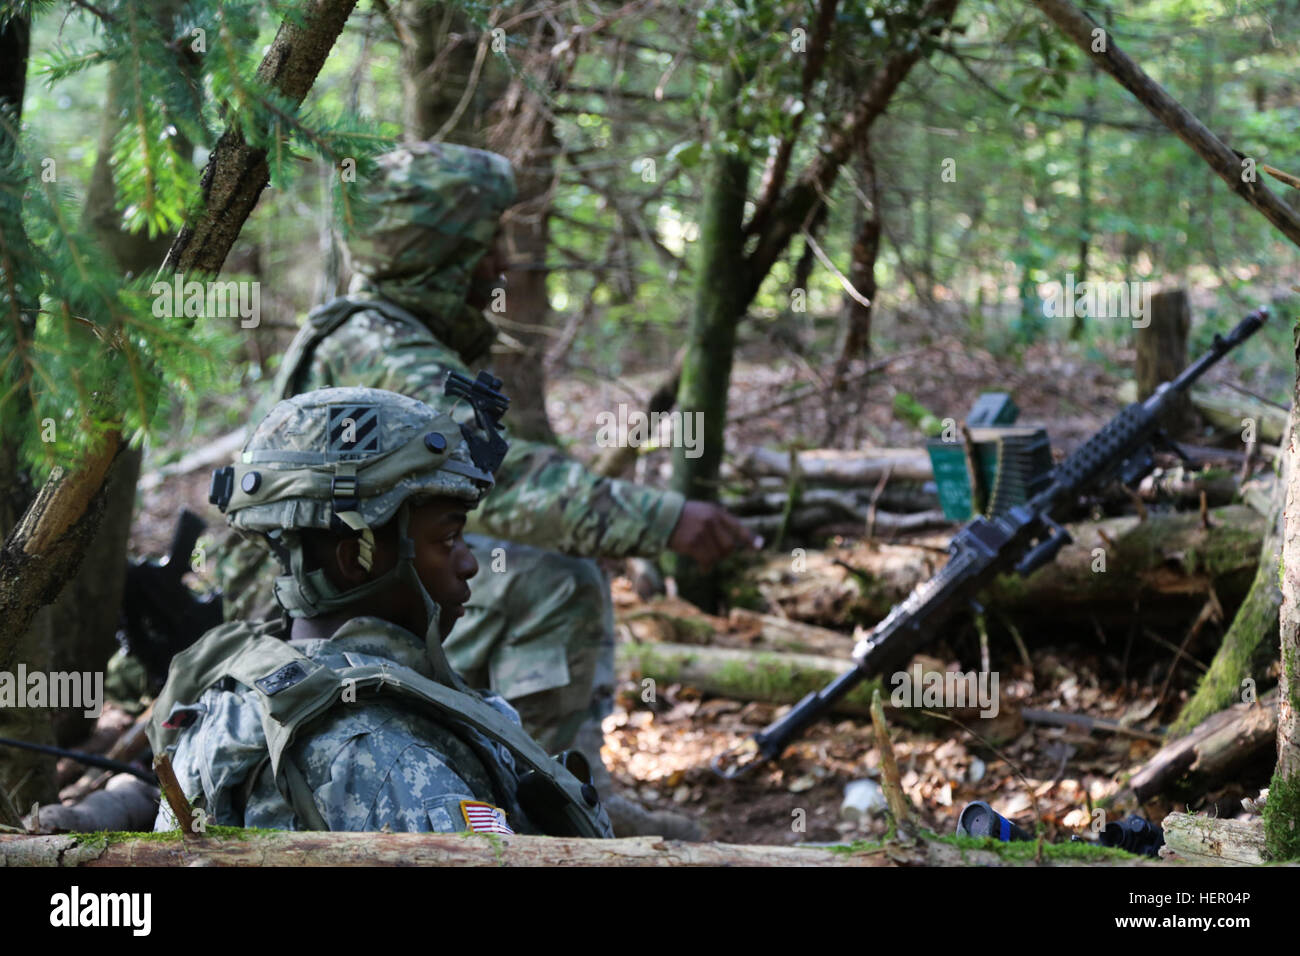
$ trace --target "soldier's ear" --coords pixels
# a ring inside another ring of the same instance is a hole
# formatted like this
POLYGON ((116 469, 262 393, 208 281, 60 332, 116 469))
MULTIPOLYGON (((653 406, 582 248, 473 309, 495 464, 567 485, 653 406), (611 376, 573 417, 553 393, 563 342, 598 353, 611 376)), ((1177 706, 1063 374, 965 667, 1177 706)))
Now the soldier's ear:
POLYGON ((335 570, 341 578, 340 583, 345 590, 365 582, 370 576, 370 572, 363 567, 360 561, 360 538, 340 537, 336 539, 333 551, 335 570))

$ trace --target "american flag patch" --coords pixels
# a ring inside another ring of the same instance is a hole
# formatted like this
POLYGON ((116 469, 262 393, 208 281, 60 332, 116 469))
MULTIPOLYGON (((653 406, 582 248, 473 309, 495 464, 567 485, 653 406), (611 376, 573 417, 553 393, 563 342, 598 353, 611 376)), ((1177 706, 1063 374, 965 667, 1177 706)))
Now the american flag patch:
POLYGON ((466 800, 460 802, 462 813, 470 831, 482 833, 513 834, 514 832, 506 822, 506 813, 500 809, 483 802, 466 800))

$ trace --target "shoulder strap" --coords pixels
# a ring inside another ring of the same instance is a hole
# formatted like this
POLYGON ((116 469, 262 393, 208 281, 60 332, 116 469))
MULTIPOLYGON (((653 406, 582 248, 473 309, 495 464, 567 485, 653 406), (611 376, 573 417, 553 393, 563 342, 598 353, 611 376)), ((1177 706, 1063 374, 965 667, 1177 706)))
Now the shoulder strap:
POLYGON ((389 693, 424 704, 450 722, 466 724, 510 750, 518 762, 551 788, 573 833, 580 836, 599 837, 608 836, 608 821, 598 803, 589 804, 580 781, 554 760, 518 726, 482 700, 435 682, 410 669, 395 665, 377 664, 332 669, 307 657, 287 643, 269 637, 250 641, 228 661, 224 673, 256 691, 261 699, 264 728, 276 783, 302 820, 312 827, 312 812, 319 819, 309 793, 295 795, 292 762, 282 758, 300 728, 340 703, 346 688, 361 693, 389 693), (299 805, 310 806, 311 813, 299 812, 299 805))
POLYGON ((156 701, 146 731, 151 747, 155 753, 163 753, 174 744, 183 728, 165 726, 176 704, 194 704, 206 690, 225 676, 228 659, 243 646, 265 634, 268 642, 283 643, 271 635, 282 626, 276 621, 255 625, 245 621, 232 621, 208 631, 197 642, 174 657, 165 684, 156 701))
POLYGON ((356 312, 364 310, 378 311, 393 320, 410 325, 432 336, 423 322, 407 311, 391 303, 361 297, 343 296, 310 311, 303 325, 287 349, 276 377, 273 391, 277 401, 290 398, 302 391, 303 379, 318 344, 337 329, 356 312))

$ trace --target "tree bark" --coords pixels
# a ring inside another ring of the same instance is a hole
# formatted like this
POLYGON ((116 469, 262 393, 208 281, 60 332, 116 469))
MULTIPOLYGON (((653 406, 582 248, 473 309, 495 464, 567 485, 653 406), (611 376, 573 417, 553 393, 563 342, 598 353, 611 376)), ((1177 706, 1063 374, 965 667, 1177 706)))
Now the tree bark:
MULTIPOLYGON (((685 447, 674 449, 672 488, 690 499, 716 500, 718 492, 716 481, 724 450, 728 392, 737 326, 747 304, 739 279, 744 269, 743 215, 750 167, 747 159, 718 147, 711 161, 706 197, 701 218, 695 306, 690 325, 677 399, 684 415, 702 415, 703 433, 695 457, 687 457, 685 447)), ((701 573, 690 558, 676 557, 673 568, 681 594, 707 611, 716 607, 716 575, 701 573)), ((735 98, 743 82, 734 66, 727 66, 720 90, 720 122, 724 127, 733 124, 738 105, 735 98)))
MULTIPOLYGON (((1186 367, 1191 315, 1186 289, 1176 288, 1156 293, 1151 299, 1149 323, 1136 333, 1136 375, 1139 402, 1154 394, 1160 384, 1174 379, 1186 367)), ((1177 397, 1165 419, 1167 432, 1176 438, 1191 434, 1198 424, 1189 396, 1185 393, 1177 397)))
MULTIPOLYGON (((192 865, 329 867, 352 866, 790 866, 883 867, 901 865, 999 865, 1010 859, 1025 865, 1040 865, 1017 854, 1015 848, 970 849, 927 838, 908 848, 891 845, 868 849, 682 843, 653 836, 606 840, 515 835, 345 832, 237 832, 233 834, 163 841, 150 834, 106 843, 102 836, 0 836, 0 866, 188 866, 192 865)), ((1052 847, 1045 848, 1043 865, 1087 865, 1074 854, 1053 859, 1052 847)), ((1159 865, 1142 859, 1120 861, 1098 854, 1095 865, 1159 865)))
POLYGON ((881 227, 880 188, 869 143, 864 143, 859 150, 859 170, 870 201, 869 205, 859 204, 855 210, 856 227, 854 233, 848 277, 850 284, 868 301, 865 305, 857 298, 846 293, 842 297, 841 311, 844 327, 843 340, 832 376, 833 387, 838 391, 844 389, 844 379, 851 360, 870 356, 871 321, 876 293, 875 267, 880 245, 881 227))
POLYGON ((1257 209, 1294 244, 1300 245, 1300 215, 1284 201, 1268 189, 1249 164, 1242 165, 1245 158, 1219 139, 1117 47, 1115 38, 1066 0, 1032 0, 1033 4, 1051 20, 1099 66, 1110 74, 1156 117, 1198 154, 1234 192, 1257 209), (1105 38, 1104 50, 1093 50, 1095 30, 1105 38))
POLYGON ((1165 745, 1129 780, 1129 785, 1141 802, 1163 793, 1173 794, 1188 801, 1216 785, 1232 777, 1253 761, 1265 756, 1276 737, 1277 717, 1277 694, 1273 693, 1254 703, 1237 705, 1212 715, 1183 737, 1165 745))
POLYGON ((1206 816, 1181 813, 1169 813, 1162 822, 1166 846, 1181 858, 1194 865, 1259 865, 1269 861, 1269 856, 1265 847, 1263 828, 1259 820, 1214 819, 1206 816))
MULTIPOLYGON (((1279 860, 1300 858, 1300 434, 1300 416, 1292 414, 1284 453, 1289 470, 1283 518, 1280 629, 1281 673, 1278 686, 1277 761, 1264 811, 1267 846, 1272 857, 1279 860)), ((1300 407, 1300 330, 1295 331, 1294 357, 1297 369, 1292 409, 1300 407)))
MULTIPOLYGON (((98 529, 105 502, 105 480, 124 445, 120 432, 108 431, 98 447, 86 453, 73 474, 57 468, 6 541, 0 556, 0 668, 12 661, 19 637, 25 633, 39 608, 51 602, 79 566, 98 529)), ((176 271, 216 275, 269 177, 265 152, 248 146, 237 123, 227 129, 212 152, 201 180, 203 201, 170 248, 162 272, 176 271)), ((258 78, 295 104, 301 103, 351 11, 356 0, 318 0, 303 16, 284 21, 259 67, 258 78)))
POLYGON ((1278 580, 1283 534, 1284 505, 1288 488, 1290 459, 1284 455, 1281 473, 1274 488, 1269 514, 1265 516, 1265 534, 1260 549, 1258 566, 1249 590, 1207 672, 1169 730, 1171 738, 1186 734, 1207 717, 1240 700, 1247 678, 1262 686, 1265 674, 1278 654, 1279 614, 1282 601, 1278 580))

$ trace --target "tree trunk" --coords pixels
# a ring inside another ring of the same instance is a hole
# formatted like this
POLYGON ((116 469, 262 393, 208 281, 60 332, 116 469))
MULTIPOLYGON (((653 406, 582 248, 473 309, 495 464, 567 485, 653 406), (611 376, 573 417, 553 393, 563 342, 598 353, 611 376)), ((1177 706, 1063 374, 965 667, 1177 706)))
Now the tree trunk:
POLYGON ((834 388, 842 391, 848 366, 853 359, 866 358, 870 355, 871 320, 876 294, 875 266, 880 246, 881 226, 880 188, 869 143, 864 143, 859 152, 859 170, 870 203, 855 206, 855 227, 848 278, 850 283, 867 301, 865 305, 856 298, 846 293, 842 298, 841 310, 844 327, 843 340, 832 378, 834 388))
MULTIPOLYGON (((716 498, 736 326, 764 280, 793 237, 805 227, 819 202, 830 193, 842 165, 885 108, 924 50, 923 38, 913 32, 881 63, 852 108, 790 188, 755 215, 757 244, 747 257, 745 251, 747 234, 743 221, 748 162, 736 154, 717 154, 713 159, 701 228, 701 264, 679 402, 685 413, 705 413, 703 454, 688 460, 680 448, 675 452, 673 488, 691 497, 716 498)), ((681 592, 706 608, 716 604, 717 578, 701 575, 686 558, 673 562, 681 592)), ((735 100, 743 84, 734 64, 727 65, 718 88, 718 118, 724 127, 734 126, 739 113, 735 100)), ((926 31, 936 31, 950 21, 959 0, 929 0, 918 14, 926 31)))
POLYGON ((1289 482, 1290 457, 1284 455, 1281 475, 1277 479, 1265 525, 1265 535, 1260 548, 1259 563, 1251 586, 1206 674, 1170 729, 1171 738, 1181 736, 1211 715, 1241 700, 1247 678, 1259 686, 1278 653, 1279 615, 1282 599, 1278 575, 1282 547, 1284 506, 1289 482))
MULTIPOLYGON (((1300 858, 1300 461, 1299 416, 1292 414, 1286 445, 1283 450, 1289 470, 1283 519, 1280 630, 1281 673, 1278 687, 1277 762, 1264 811, 1265 829, 1269 853, 1276 860, 1300 858)), ((1293 395, 1293 409, 1300 405, 1300 329, 1296 329, 1295 343, 1296 385, 1293 395)))
POLYGON ((512 400, 510 433, 524 439, 557 442, 546 412, 544 355, 551 339, 535 327, 547 327, 550 310, 546 261, 555 156, 558 144, 550 117, 530 83, 545 89, 554 88, 553 76, 534 76, 528 69, 540 61, 550 73, 549 49, 557 40, 549 17, 533 17, 534 35, 524 59, 523 75, 510 76, 500 54, 479 49, 490 42, 462 10, 449 4, 413 5, 405 22, 409 36, 403 44, 403 87, 406 94, 408 139, 423 140, 439 136, 455 143, 500 151, 511 160, 516 175, 517 201, 502 217, 507 257, 505 312, 491 314, 517 347, 497 343, 491 358, 492 371, 506 381, 512 400))
MULTIPOLYGON (((702 415, 703 435, 693 457, 687 457, 684 446, 674 449, 672 484, 675 490, 692 499, 716 500, 718 492, 716 481, 723 454, 728 392, 737 326, 748 301, 743 292, 744 252, 743 216, 750 168, 746 158, 724 151, 718 142, 711 164, 701 222, 695 301, 677 399, 683 415, 702 415)), ((716 575, 701 573, 690 558, 677 557, 674 569, 680 594, 710 612, 716 605, 716 575)), ((735 97, 743 82, 735 67, 727 66, 722 83, 720 121, 724 128, 731 126, 738 108, 735 97)))
MULTIPOLYGON (((1092 156, 1091 136, 1095 125, 1097 94, 1096 88, 1098 72, 1095 64, 1089 64, 1088 91, 1085 97, 1084 116, 1078 157, 1079 169, 1078 181, 1079 195, 1079 257, 1077 267, 1076 282, 1080 284, 1088 280, 1091 235, 1092 199, 1091 174, 1092 156)), ((1076 341, 1081 338, 1084 330, 1084 316, 1077 311, 1072 320, 1069 336, 1076 341)))
MULTIPOLYGON (((1182 288, 1160 291, 1152 296, 1147 326, 1136 331, 1136 375, 1139 402, 1153 394, 1161 383, 1174 379, 1187 365, 1190 307, 1186 290, 1182 288)), ((1166 431, 1175 438, 1192 433, 1198 423, 1188 395, 1184 393, 1174 401, 1164 421, 1166 431)))
MULTIPOLYGON (((107 482, 103 521, 76 574, 52 605, 42 609, 32 625, 37 645, 50 649, 48 665, 53 670, 103 670, 116 648, 115 636, 124 585, 127 550, 142 454, 140 449, 126 449, 116 459, 107 482)), ((155 269, 168 250, 172 239, 164 235, 149 237, 146 232, 131 233, 122 228, 111 158, 114 139, 124 124, 121 107, 126 71, 116 63, 111 69, 96 158, 83 211, 83 224, 94 232, 102 248, 112 256, 125 276, 141 276, 155 269)), ((55 710, 55 742, 66 747, 77 743, 87 736, 87 726, 80 709, 55 710)), ((151 12, 163 24, 179 5, 169 0, 151 12)), ((187 155, 192 151, 183 139, 176 149, 187 155)), ((51 760, 32 754, 47 768, 53 765, 51 760)), ((23 658, 31 668, 35 666, 30 658, 23 658)), ((1 729, 0 735, 14 736, 1 729)))

